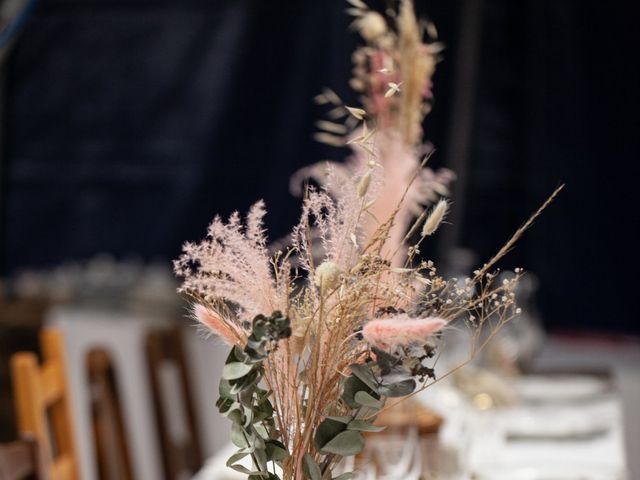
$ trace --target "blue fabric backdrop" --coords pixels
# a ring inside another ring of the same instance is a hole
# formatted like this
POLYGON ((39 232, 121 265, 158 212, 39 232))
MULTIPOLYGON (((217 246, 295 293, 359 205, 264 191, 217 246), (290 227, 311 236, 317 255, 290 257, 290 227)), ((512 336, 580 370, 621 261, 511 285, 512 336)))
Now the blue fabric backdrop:
MULTIPOLYGON (((50 266, 66 260, 88 258, 99 252, 168 260, 177 256, 182 240, 200 238, 213 214, 245 209, 258 197, 270 204, 269 224, 274 239, 286 232, 296 218, 299 206, 287 191, 288 175, 307 163, 344 154, 312 142, 313 123, 322 113, 310 100, 325 84, 350 99, 346 86, 355 36, 349 30, 343 0, 267 2, 263 0, 195 1, 42 0, 24 28, 6 67, 5 122, 1 201, 0 258, 4 274, 26 266, 50 266)), ((639 331, 632 300, 636 286, 635 178, 631 173, 638 159, 639 59, 631 2, 583 0, 486 0, 469 183, 461 241, 486 259, 560 181, 567 182, 567 190, 504 264, 529 267, 543 279, 539 301, 550 326, 639 331)), ((445 158, 453 56, 456 51, 458 0, 417 1, 420 10, 431 13, 449 50, 436 78, 436 106, 425 131, 439 149, 435 163, 445 158)))

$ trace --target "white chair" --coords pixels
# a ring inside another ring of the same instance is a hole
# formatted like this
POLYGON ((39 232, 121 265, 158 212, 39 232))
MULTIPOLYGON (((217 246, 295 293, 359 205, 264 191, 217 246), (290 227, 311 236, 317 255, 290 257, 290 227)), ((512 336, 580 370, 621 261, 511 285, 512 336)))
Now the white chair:
POLYGON ((134 477, 141 480, 162 478, 163 474, 148 371, 148 365, 145 353, 145 339, 150 326, 157 326, 163 323, 142 317, 68 307, 61 307, 50 311, 45 322, 62 332, 67 349, 68 377, 71 390, 81 478, 85 480, 98 480, 92 425, 91 400, 88 379, 87 358, 90 351, 97 348, 107 351, 111 357, 116 375, 116 382, 122 405, 122 411, 131 459, 134 477))

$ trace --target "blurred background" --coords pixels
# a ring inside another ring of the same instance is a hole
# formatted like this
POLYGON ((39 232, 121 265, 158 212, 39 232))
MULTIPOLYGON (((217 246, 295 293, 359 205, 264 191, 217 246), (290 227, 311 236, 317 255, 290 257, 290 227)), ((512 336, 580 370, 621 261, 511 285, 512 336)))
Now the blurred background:
MULTIPOLYGON (((349 100, 350 55, 357 40, 342 0, 319 2, 180 1, 45 0, 26 2, 4 0, 3 4, 26 4, 26 12, 14 31, 3 30, 0 270, 6 279, 25 269, 49 268, 107 253, 118 259, 166 262, 177 257, 183 240, 200 238, 213 215, 245 210, 256 198, 264 198, 271 209, 268 219, 272 239, 284 235, 299 212, 288 190, 289 175, 304 165, 347 153, 314 143, 311 135, 321 112, 310 99, 327 85, 349 100)), ((634 177, 630 171, 637 159, 640 58, 635 54, 637 17, 630 2, 484 0, 468 7, 461 1, 417 1, 417 9, 434 21, 448 50, 435 78, 436 106, 426 122, 425 137, 439 149, 433 163, 454 168, 463 177, 452 198, 459 207, 448 244, 472 249, 481 263, 560 182, 567 184, 564 194, 510 256, 508 264, 524 266, 542 278, 538 300, 548 327, 623 333, 639 332, 632 309, 635 263, 634 177), (465 18, 461 7, 477 9, 465 18)))
MULTIPOLYGON (((38 349, 36 330, 44 321, 75 331, 77 311, 100 312, 99 324, 136 317, 171 325, 185 321, 185 305, 176 294, 170 266, 185 240, 200 240, 214 215, 246 210, 257 198, 267 201, 270 239, 283 237, 299 215, 299 203, 289 192, 289 175, 307 164, 346 157, 348 151, 316 143, 311 136, 323 112, 311 100, 324 86, 334 89, 349 105, 357 102, 349 87, 352 51, 358 42, 342 0, 268 2, 256 0, 3 0, 0 4, 0 320, 3 394, 9 391, 8 357, 18 349, 38 349)), ((565 190, 503 262, 504 267, 523 267, 532 273, 525 293, 531 322, 560 356, 575 351, 576 366, 621 366, 626 390, 640 391, 640 329, 636 311, 637 255, 636 164, 639 159, 640 60, 635 2, 620 0, 415 0, 417 11, 434 22, 447 49, 435 77, 435 105, 425 124, 425 138, 436 146, 433 165, 451 167, 460 177, 453 187, 451 224, 441 229, 428 254, 454 273, 469 271, 491 255, 560 182, 565 190)), ((191 361, 207 363, 208 343, 189 332, 191 361)), ((203 428, 203 457, 222 445, 209 428, 203 428)), ((627 437, 640 441, 638 413, 629 407, 627 437)), ((13 435, 10 395, 0 431, 4 441, 13 435)), ((213 409, 214 394, 201 393, 203 411, 213 409)), ((394 2, 368 2, 382 10, 394 2)), ((196 384, 216 385, 209 377, 196 384)))

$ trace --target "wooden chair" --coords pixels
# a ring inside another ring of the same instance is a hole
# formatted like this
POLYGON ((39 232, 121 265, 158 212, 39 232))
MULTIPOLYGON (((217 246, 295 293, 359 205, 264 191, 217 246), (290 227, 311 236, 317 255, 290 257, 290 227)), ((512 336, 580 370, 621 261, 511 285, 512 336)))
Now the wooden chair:
POLYGON ((35 440, 31 439, 27 439, 6 443, 0 444, 0 480, 39 480, 42 478, 37 446, 35 440))
POLYGON ((152 330, 147 337, 146 347, 158 430, 161 442, 162 455, 166 480, 176 480, 193 476, 202 465, 202 456, 196 428, 196 418, 187 365, 182 343, 183 339, 180 327, 152 330))
POLYGON ((16 418, 14 411, 14 401, 10 363, 11 356, 15 353, 21 351, 37 351, 39 347, 38 337, 42 327, 42 322, 48 305, 46 301, 18 299, 8 296, 2 292, 2 285, 0 281, 0 442, 10 442, 16 438, 15 433, 17 431, 16 418))
POLYGON ((116 385, 114 367, 111 357, 106 350, 98 348, 89 352, 87 360, 91 400, 91 407, 98 476, 99 480, 129 480, 133 478, 127 439, 125 432, 121 404, 116 385))
POLYGON ((29 352, 20 352, 13 355, 11 361, 14 393, 17 415, 18 429, 21 435, 33 436, 37 442, 47 478, 51 480, 78 480, 77 460, 75 451, 70 399, 66 375, 65 360, 65 352, 61 335, 56 329, 44 329, 41 334, 41 346, 44 362, 39 366, 36 354, 29 352))

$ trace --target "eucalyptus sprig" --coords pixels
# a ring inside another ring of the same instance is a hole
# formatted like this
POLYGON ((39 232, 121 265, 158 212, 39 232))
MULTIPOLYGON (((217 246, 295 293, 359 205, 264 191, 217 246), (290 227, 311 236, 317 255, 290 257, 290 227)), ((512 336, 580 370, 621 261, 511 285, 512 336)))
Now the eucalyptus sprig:
POLYGON ((260 387, 264 372, 263 362, 272 351, 276 349, 279 341, 291 335, 290 320, 279 311, 275 311, 268 317, 259 314, 252 320, 252 331, 244 347, 234 346, 225 362, 219 387, 220 397, 216 404, 220 412, 232 422, 231 441, 240 449, 227 460, 227 466, 247 475, 250 480, 280 480, 276 473, 268 471, 268 463, 279 464, 289 456, 288 448, 278 440, 279 434, 276 429, 273 414, 273 407, 269 398, 272 393, 260 387), (251 456, 253 466, 251 470, 236 462, 247 456, 251 456))
MULTIPOLYGON (((341 458, 358 454, 363 450, 365 443, 363 432, 380 432, 386 427, 373 425, 378 411, 384 407, 386 398, 406 396, 414 392, 417 386, 417 380, 423 381, 427 378, 435 378, 434 369, 424 364, 426 360, 431 359, 435 353, 435 347, 429 344, 401 348, 391 353, 372 346, 372 355, 363 363, 350 365, 350 374, 343 380, 341 400, 352 413, 345 416, 330 416, 325 418, 317 428, 314 440, 317 452, 326 456, 319 466, 310 454, 305 455, 305 474, 313 480, 331 479, 330 467, 341 458)), ((342 480, 352 478, 349 472, 334 478, 342 480)))

